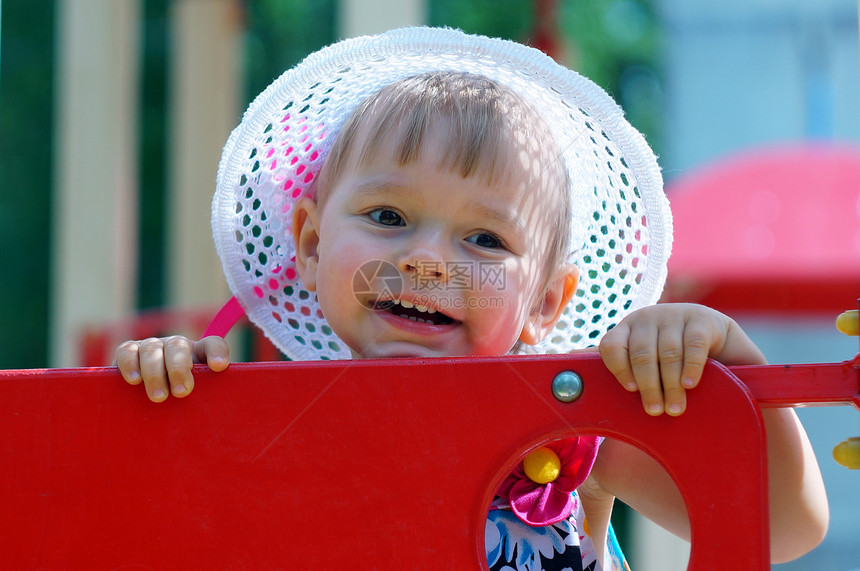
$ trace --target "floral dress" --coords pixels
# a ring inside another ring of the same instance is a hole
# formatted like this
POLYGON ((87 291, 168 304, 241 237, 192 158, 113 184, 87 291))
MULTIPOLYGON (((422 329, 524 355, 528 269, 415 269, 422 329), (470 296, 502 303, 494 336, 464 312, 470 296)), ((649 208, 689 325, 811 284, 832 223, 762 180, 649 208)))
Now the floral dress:
POLYGON ((538 527, 524 523, 509 510, 502 506, 489 510, 485 532, 485 544, 489 571, 630 571, 610 524, 603 562, 599 562, 591 538, 588 534, 584 514, 575 491, 572 495, 575 509, 569 518, 556 523, 538 527))
POLYGON ((548 443, 528 455, 502 483, 488 514, 485 532, 485 545, 488 565, 491 571, 630 571, 610 524, 603 561, 599 561, 576 489, 590 473, 601 439, 595 437, 583 436, 548 443))

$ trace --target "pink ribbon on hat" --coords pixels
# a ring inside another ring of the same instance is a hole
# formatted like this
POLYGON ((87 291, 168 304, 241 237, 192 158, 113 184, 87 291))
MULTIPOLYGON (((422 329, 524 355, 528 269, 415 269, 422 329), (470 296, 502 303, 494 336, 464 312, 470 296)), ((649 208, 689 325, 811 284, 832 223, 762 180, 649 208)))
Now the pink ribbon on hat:
POLYGON ((201 338, 214 335, 214 336, 225 337, 230 330, 245 314, 244 310, 241 306, 237 298, 233 295, 216 314, 207 326, 202 335, 201 338))
POLYGON ((551 481, 544 483, 534 481, 527 474, 522 461, 503 481, 497 493, 499 497, 509 500, 511 509, 518 518, 525 523, 534 526, 544 526, 559 522, 569 517, 573 507, 572 493, 588 476, 593 466, 598 451, 598 436, 581 436, 547 443, 543 447, 552 451, 558 458, 560 464, 557 476, 551 481))

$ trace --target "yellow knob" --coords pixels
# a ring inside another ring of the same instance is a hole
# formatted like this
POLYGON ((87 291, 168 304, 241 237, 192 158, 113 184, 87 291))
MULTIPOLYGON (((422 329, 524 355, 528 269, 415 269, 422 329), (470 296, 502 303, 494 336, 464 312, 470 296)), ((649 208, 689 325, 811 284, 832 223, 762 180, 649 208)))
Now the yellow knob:
POLYGON ((836 446, 833 450, 833 456, 835 461, 841 465, 851 469, 860 469, 860 437, 850 437, 836 446))
POLYGON ((548 448, 543 447, 535 450, 527 455, 523 461, 523 467, 527 477, 536 483, 540 484, 544 484, 552 482, 558 477, 561 467, 561 463, 559 458, 555 452, 548 448))
POLYGON ((837 329, 844 334, 852 336, 857 336, 860 331, 860 318, 858 318, 858 310, 850 310, 839 315, 836 320, 837 329))

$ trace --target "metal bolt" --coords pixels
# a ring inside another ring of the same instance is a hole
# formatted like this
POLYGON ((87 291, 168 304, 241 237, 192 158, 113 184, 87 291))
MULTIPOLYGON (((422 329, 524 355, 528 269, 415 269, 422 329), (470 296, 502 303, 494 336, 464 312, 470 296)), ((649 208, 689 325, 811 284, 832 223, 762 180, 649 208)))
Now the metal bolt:
POLYGON ((554 395, 559 401, 566 402, 571 402, 577 399, 581 396, 583 389, 583 382, 581 378, 577 373, 570 371, 561 371, 554 379, 552 385, 552 391, 554 395))

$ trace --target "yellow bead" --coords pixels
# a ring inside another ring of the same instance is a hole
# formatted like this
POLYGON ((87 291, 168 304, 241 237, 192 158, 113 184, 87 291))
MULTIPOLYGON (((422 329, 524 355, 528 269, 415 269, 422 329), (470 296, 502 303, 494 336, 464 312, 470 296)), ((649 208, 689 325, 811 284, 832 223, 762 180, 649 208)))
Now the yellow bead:
POLYGON ((527 455, 523 461, 523 467, 527 477, 536 483, 541 484, 549 483, 555 480, 558 476, 560 472, 561 464, 559 457, 549 448, 542 447, 535 450, 527 455))
POLYGON ((833 458, 837 463, 850 469, 860 469, 860 437, 850 437, 836 446, 833 450, 833 458))
POLYGON ((850 310, 839 315, 836 320, 836 325, 838 330, 846 335, 857 336, 860 331, 860 318, 858 318, 858 310, 850 310))

